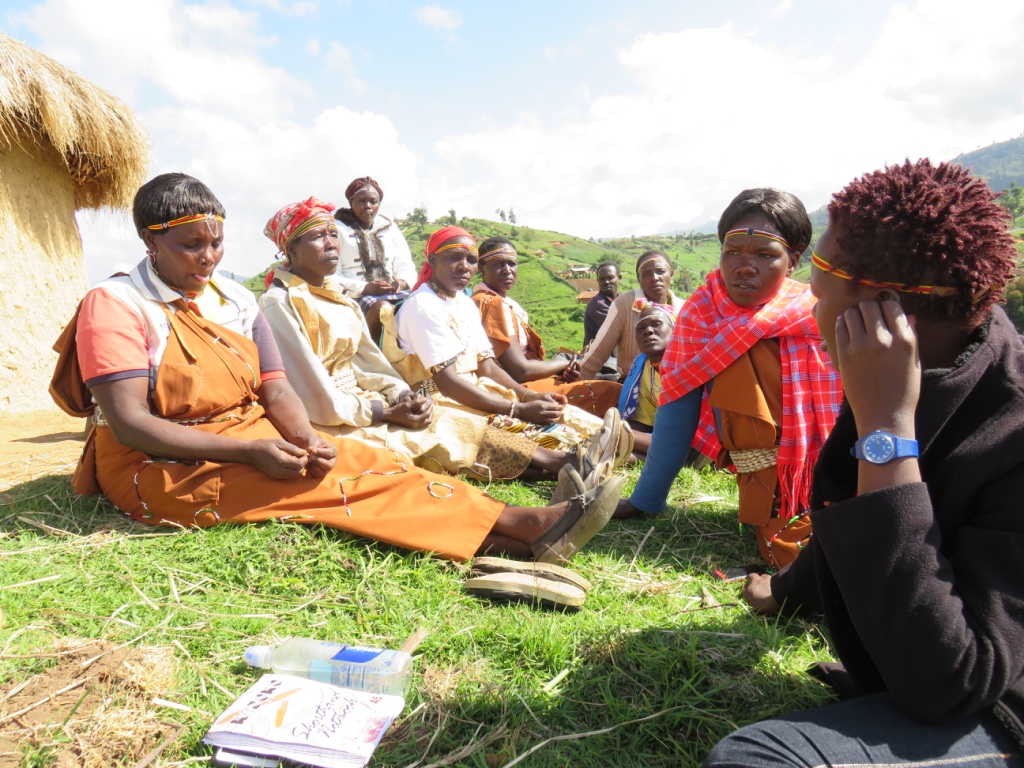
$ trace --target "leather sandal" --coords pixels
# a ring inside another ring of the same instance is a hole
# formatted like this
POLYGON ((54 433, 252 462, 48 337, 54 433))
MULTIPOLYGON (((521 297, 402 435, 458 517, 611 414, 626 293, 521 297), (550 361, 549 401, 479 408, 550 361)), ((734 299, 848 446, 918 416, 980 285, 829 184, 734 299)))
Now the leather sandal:
POLYGON ((535 603, 543 607, 576 611, 584 603, 585 592, 577 586, 531 574, 503 572, 466 579, 464 586, 468 593, 480 597, 498 601, 535 603))
POLYGON ((592 490, 570 500, 566 511, 531 547, 536 561, 544 563, 561 563, 567 561, 599 532, 612 517, 626 479, 624 476, 613 476, 592 490))
POLYGON ((474 558, 471 565, 470 572, 471 576, 480 576, 501 573, 517 573, 535 576, 576 586, 586 592, 592 589, 592 584, 581 576, 570 570, 554 564, 512 560, 505 558, 487 556, 474 558))
POLYGON ((587 475, 583 476, 574 468, 567 464, 563 466, 558 475, 558 482, 549 502, 550 506, 591 491, 613 475, 613 465, 611 461, 605 461, 591 468, 587 475))
POLYGON ((611 461, 615 467, 615 461, 619 452, 619 444, 622 440, 621 417, 616 408, 609 408, 605 414, 602 427, 588 439, 580 443, 577 447, 577 455, 580 466, 580 473, 584 478, 591 473, 595 467, 606 461, 611 461))

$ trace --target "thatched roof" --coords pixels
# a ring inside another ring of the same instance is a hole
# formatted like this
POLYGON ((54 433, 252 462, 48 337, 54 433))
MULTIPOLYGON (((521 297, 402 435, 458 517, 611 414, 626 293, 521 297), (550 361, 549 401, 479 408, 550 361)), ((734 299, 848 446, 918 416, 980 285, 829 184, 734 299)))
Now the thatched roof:
POLYGON ((45 141, 52 145, 62 157, 75 187, 76 208, 128 207, 147 170, 149 145, 143 127, 125 103, 65 67, 22 43, 0 33, 0 142, 9 146, 17 144, 32 152, 26 141, 45 141))

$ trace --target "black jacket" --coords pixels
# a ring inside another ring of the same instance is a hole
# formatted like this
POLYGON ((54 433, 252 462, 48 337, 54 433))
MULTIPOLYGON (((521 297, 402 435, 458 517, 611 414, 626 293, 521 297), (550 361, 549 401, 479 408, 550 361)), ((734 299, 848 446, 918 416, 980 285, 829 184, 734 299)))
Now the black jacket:
POLYGON ((858 688, 865 693, 887 690, 902 711, 921 722, 943 724, 991 708, 1024 745, 1024 344, 1003 311, 997 307, 953 369, 925 370, 915 419, 923 483, 896 486, 856 497, 858 462, 849 453, 857 437, 853 415, 845 404, 815 469, 812 503, 814 539, 791 566, 772 577, 772 594, 788 610, 807 606, 824 612, 838 656, 858 688))

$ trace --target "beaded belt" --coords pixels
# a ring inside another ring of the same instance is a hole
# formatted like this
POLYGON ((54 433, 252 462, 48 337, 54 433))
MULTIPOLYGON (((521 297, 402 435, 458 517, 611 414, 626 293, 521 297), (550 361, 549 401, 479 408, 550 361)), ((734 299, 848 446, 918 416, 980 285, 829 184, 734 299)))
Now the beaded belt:
POLYGON ((350 391, 357 388, 357 381, 354 369, 349 365, 345 365, 344 367, 332 374, 331 378, 337 388, 341 390, 350 391))
POLYGON ((729 455, 738 472, 744 474, 751 473, 776 466, 777 460, 778 448, 766 448, 762 449, 738 450, 730 450, 729 455))

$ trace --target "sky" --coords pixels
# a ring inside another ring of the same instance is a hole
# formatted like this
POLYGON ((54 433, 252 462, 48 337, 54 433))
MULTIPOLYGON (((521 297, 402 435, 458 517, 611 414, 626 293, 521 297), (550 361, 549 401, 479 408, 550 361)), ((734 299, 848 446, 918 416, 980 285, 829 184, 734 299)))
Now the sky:
MULTIPOLYGON (((432 219, 447 213, 496 219, 496 210, 514 208, 519 224, 590 238, 653 234, 712 223, 738 191, 768 185, 789 190, 815 210, 854 177, 889 164, 926 156, 937 161, 1024 134, 1024 5, 1017 0, 922 0, 896 3, 879 0, 633 0, 519 0, 515 3, 316 0, 43 0, 0 0, 0 28, 123 99, 145 124, 152 146, 151 174, 182 170, 208 183, 228 211, 223 270, 256 275, 274 259, 276 249, 261 231, 277 208, 312 195, 343 206, 343 190, 355 176, 373 175, 384 189, 382 213, 400 217, 423 205, 432 219)), ((90 283, 142 258, 144 249, 125 213, 79 212, 90 283)))

